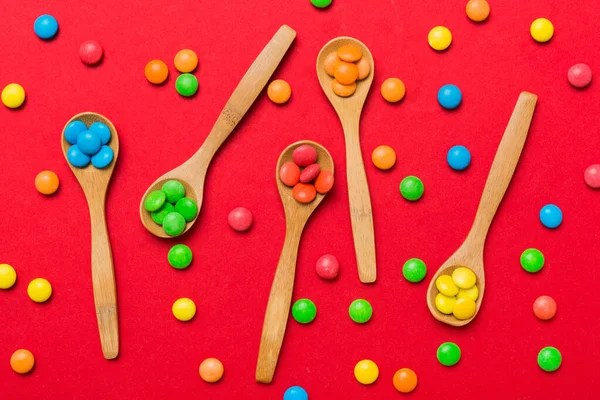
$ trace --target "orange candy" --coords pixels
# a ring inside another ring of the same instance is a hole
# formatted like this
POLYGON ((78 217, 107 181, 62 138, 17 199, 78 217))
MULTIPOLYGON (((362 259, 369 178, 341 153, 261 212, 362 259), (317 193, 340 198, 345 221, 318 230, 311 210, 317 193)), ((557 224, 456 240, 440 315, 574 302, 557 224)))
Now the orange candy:
POLYGON ((214 383, 219 381, 222 377, 224 372, 224 368, 222 363, 218 359, 214 358, 206 358, 201 364, 199 368, 199 374, 203 380, 209 383, 214 383))
POLYGON ((333 186, 334 182, 334 176, 332 172, 328 170, 321 170, 321 171, 315 181, 314 184, 316 191, 321 194, 325 194, 329 192, 333 186))
POLYGON ((34 355, 29 351, 25 349, 19 349, 13 353, 10 359, 10 364, 12 369, 16 372, 20 374, 25 374, 31 371, 35 363, 34 355))
POLYGON ((485 0, 469 0, 466 6, 466 13, 469 19, 476 22, 480 22, 486 20, 490 13, 490 8, 489 3, 485 0))
POLYGON ((359 61, 362 57, 362 53, 360 49, 355 46, 351 45, 345 45, 338 48, 337 53, 338 57, 342 60, 348 62, 354 62, 359 61))
POLYGON ((163 61, 159 60, 152 60, 146 65, 145 69, 145 73, 146 79, 150 82, 154 84, 161 84, 167 79, 168 75, 168 67, 163 61))
POLYGON ((337 54, 337 52, 333 52, 326 56, 324 63, 324 66, 326 73, 332 77, 334 76, 335 72, 335 70, 341 61, 337 54))
POLYGON ((395 373, 393 377, 393 385, 399 392, 404 393, 408 393, 413 391, 416 387, 418 382, 417 377, 414 371, 408 368, 402 368, 395 373))
POLYGON ((369 61, 365 58, 363 57, 356 63, 358 70, 358 80, 362 80, 369 76, 370 70, 371 69, 369 61))
POLYGON ((292 192, 293 196, 298 202, 303 203, 310 203, 315 199, 316 195, 316 188, 311 184, 299 183, 294 186, 292 192))
POLYGON ((267 92, 269 99, 273 102, 277 104, 284 104, 290 99, 291 95, 291 87, 286 81, 278 79, 273 81, 269 84, 267 92))
POLYGON ((555 315, 557 310, 557 305, 554 299, 548 296, 539 296, 535 301, 533 305, 533 309, 535 316, 541 320, 548 320, 552 319, 555 315))
POLYGON ((389 102, 394 103, 400 101, 404 97, 406 89, 404 83, 400 79, 396 78, 387 78, 383 83, 381 87, 381 93, 384 99, 389 102))
POLYGON ((301 174, 300 169, 294 162, 285 162, 281 167, 279 173, 280 180, 287 186, 292 187, 296 185, 299 181, 300 175, 301 174))
POLYGON ((394 150, 389 146, 385 145, 381 145, 374 149, 372 153, 372 161, 375 166, 379 169, 383 170, 387 170, 393 167, 396 161, 396 154, 394 150))
POLYGON ((350 85, 356 81, 358 77, 358 68, 355 64, 347 62, 341 61, 335 70, 334 76, 337 81, 342 84, 346 85, 350 85))
POLYGON ((352 82, 354 83, 348 85, 344 85, 340 83, 336 80, 334 79, 332 82, 332 89, 335 94, 341 97, 348 97, 352 95, 356 90, 357 86, 355 82, 352 82))
POLYGON ((192 72, 197 67, 198 63, 198 58, 195 52, 189 49, 184 49, 179 51, 176 55, 174 59, 174 63, 175 67, 179 72, 186 73, 192 72))
POLYGON ((35 186, 38 191, 39 192, 45 195, 50 195, 54 193, 58 190, 59 186, 59 181, 58 177, 54 172, 50 171, 42 171, 36 176, 35 181, 35 186))

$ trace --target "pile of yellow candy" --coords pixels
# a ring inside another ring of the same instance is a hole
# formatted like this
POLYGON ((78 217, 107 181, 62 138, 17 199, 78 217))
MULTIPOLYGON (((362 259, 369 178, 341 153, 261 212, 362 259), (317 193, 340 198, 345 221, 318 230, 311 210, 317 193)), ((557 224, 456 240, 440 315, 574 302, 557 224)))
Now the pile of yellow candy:
POLYGON ((475 273, 467 267, 458 267, 453 271, 452 276, 448 275, 440 275, 436 280, 435 284, 439 292, 435 299, 435 306, 442 314, 452 314, 458 319, 464 320, 472 317, 476 311, 476 303, 479 293, 476 284, 477 279, 475 273))

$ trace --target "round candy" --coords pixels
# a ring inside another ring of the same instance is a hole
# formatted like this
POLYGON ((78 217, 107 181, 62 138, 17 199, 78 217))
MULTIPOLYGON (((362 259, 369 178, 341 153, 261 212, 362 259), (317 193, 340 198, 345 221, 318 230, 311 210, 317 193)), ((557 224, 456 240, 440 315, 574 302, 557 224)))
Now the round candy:
POLYGON ((192 253, 191 249, 187 246, 183 244, 176 244, 169 250, 168 255, 168 261, 170 265, 174 268, 179 269, 185 269, 191 264, 192 260, 192 253))
POLYGON ((396 389, 397 390, 402 393, 409 393, 413 391, 416 387, 418 382, 416 373, 412 370, 408 368, 402 368, 395 373, 393 377, 393 384, 396 389))
POLYGON ((462 94, 459 88, 452 84, 448 84, 443 86, 439 89, 437 97, 439 103, 443 108, 448 109, 454 109, 460 105, 462 100, 462 94))
POLYGON ((267 92, 269 99, 273 102, 277 104, 284 104, 290 99, 291 95, 291 88, 289 84, 283 80, 279 79, 271 82, 268 87, 267 92))
MULTIPOLYGON (((325 8, 329 6, 331 4, 333 0, 310 0, 312 5, 318 8, 325 8)), ((283 400, 287 400, 289 399, 285 399, 283 400)))
POLYGON ((252 225, 253 221, 253 216, 251 212, 247 209, 243 207, 237 207, 230 212, 228 216, 228 223, 230 227, 236 231, 241 232, 247 231, 252 225))
POLYGON ((198 88, 198 82, 197 78, 193 75, 188 73, 184 73, 179 76, 176 81, 175 86, 178 93, 184 97, 188 97, 193 96, 197 92, 198 88))
POLYGON ((552 319, 555 315, 557 310, 557 305, 554 299, 548 296, 540 296, 534 301, 533 308, 534 315, 541 320, 548 320, 552 319))
POLYGON ((554 28, 552 23, 548 19, 544 18, 538 18, 531 23, 530 29, 530 33, 533 39, 541 43, 549 41, 552 37, 554 32, 554 28))
POLYGON ((319 164, 313 164, 308 166, 302 171, 302 172, 300 176, 300 182, 305 183, 309 183, 316 179, 320 172, 320 168, 319 164))
POLYGON ((469 150, 465 147, 461 145, 456 145, 451 148, 448 152, 447 157, 447 161, 450 167, 455 170, 462 170, 466 169, 469 165, 471 161, 471 156, 469 150))
POLYGON ((98 41, 92 40, 87 40, 80 45, 79 51, 79 55, 83 63, 87 65, 93 65, 98 64, 101 60, 103 56, 103 50, 101 46, 98 41))
POLYGON ((437 293, 435 300, 435 306, 441 313, 446 314, 452 314, 454 307, 457 299, 453 295, 452 297, 443 295, 442 293, 437 293))
POLYGON ((409 281, 414 283, 422 281, 426 275, 427 269, 425 263, 421 260, 417 258, 412 258, 405 262, 403 266, 402 272, 405 279, 409 281))
POLYGON ((414 176, 408 176, 401 181, 400 186, 400 192, 402 196, 406 199, 411 201, 415 201, 421 198, 424 192, 424 186, 421 180, 414 176))
POLYGON ((592 72, 589 66, 585 64, 581 63, 572 66, 568 72, 568 80, 571 85, 578 88, 583 88, 590 84, 592 77, 592 72))
POLYGON ((174 66, 179 72, 186 73, 192 72, 197 67, 198 63, 198 58, 195 52, 189 49, 185 49, 178 51, 174 58, 174 66))
POLYGON ((160 209, 159 209, 155 211, 151 212, 151 216, 154 222, 162 226, 165 216, 175 211, 175 209, 173 205, 169 203, 165 202, 160 209))
POLYGON ((328 170, 321 170, 319 174, 314 183, 315 188, 317 192, 321 194, 325 194, 329 192, 333 186, 334 182, 334 176, 332 172, 328 170))
POLYGON ((69 143, 73 145, 77 144, 77 138, 80 133, 88 129, 85 123, 78 120, 76 120, 69 123, 65 129, 64 134, 65 140, 69 143))
POLYGON ((71 146, 70 146, 67 152, 67 158, 70 164, 76 167, 80 168, 84 168, 89 164, 91 159, 89 155, 83 153, 76 144, 71 146))
POLYGON ((293 152, 292 155, 293 162, 300 167, 305 167, 312 164, 316 163, 318 155, 316 149, 310 145, 299 145, 293 152))
POLYGON ((461 352, 459 347, 455 343, 451 342, 446 342, 439 346, 437 353, 437 358, 440 363, 445 366, 452 366, 456 364, 460 360, 461 356, 461 352))
POLYGON ((18 108, 24 103, 25 99, 25 92, 22 86, 16 83, 11 83, 6 86, 3 90, 1 94, 2 103, 9 108, 18 108))
POLYGON ((475 285, 476 281, 476 276, 474 272, 470 269, 465 267, 459 267, 454 270, 452 274, 452 278, 455 284, 460 288, 465 289, 469 289, 475 285))
POLYGON ((184 185, 180 182, 176 180, 168 180, 162 185, 161 190, 165 193, 167 202, 174 204, 185 196, 185 189, 184 185))
POLYGON ((185 222, 190 222, 195 219, 198 213, 198 207, 196 202, 190 198, 185 197, 180 199, 179 199, 175 205, 175 211, 184 217, 185 222))
POLYGON ((191 299, 187 298, 180 298, 174 302, 172 308, 172 312, 176 319, 180 321, 188 321, 192 319, 195 315, 196 311, 196 305, 191 299))
POLYGON ((598 188, 600 188, 600 164, 593 164, 595 165, 591 165, 585 170, 584 175, 584 179, 586 183, 589 187, 597 189, 598 188))
POLYGON ((144 207, 146 210, 151 212, 159 210, 165 202, 166 196, 164 192, 160 190, 157 190, 152 192, 147 195, 144 201, 144 207))
POLYGON ((476 22, 480 22, 486 20, 490 13, 490 8, 489 3, 485 0, 469 0, 466 6, 466 13, 469 19, 476 22))
POLYGON ((350 317, 354 322, 359 323, 364 323, 368 322, 371 318, 373 312, 371 304, 367 301, 363 299, 357 299, 351 303, 349 309, 349 313, 350 317))
POLYGON ((91 157, 91 162, 93 166, 99 169, 102 169, 108 166, 112 161, 114 157, 114 153, 111 147, 106 145, 102 145, 100 149, 96 154, 91 157))
POLYGON ((336 81, 344 85, 350 85, 354 83, 358 78, 358 67, 353 63, 342 61, 340 61, 335 70, 334 76, 336 81))
POLYGON ((337 53, 338 57, 343 61, 353 63, 358 61, 362 58, 362 54, 361 50, 357 47, 351 44, 347 44, 342 46, 338 48, 337 53))
POLYGON ((145 76, 148 81, 154 84, 161 84, 167 79, 168 75, 168 69, 167 64, 160 60, 152 60, 145 66, 145 76))
MULTIPOLYGON (((298 386, 292 386, 285 391, 284 395, 283 400, 308 400, 308 395, 306 391, 302 387, 298 386)), ((318 0, 310 0, 313 1, 320 1, 318 0)), ((331 2, 331 0, 327 1, 331 2)), ((320 0, 323 1, 325 0, 320 0)))
POLYGON ((543 371, 551 372, 556 371, 560 366, 562 362, 562 356, 559 350, 553 347, 548 346, 542 349, 538 354, 538 359, 537 357, 538 364, 543 371))
POLYGON ((316 271, 318 275, 322 278, 327 279, 334 279, 338 276, 340 268, 339 262, 336 257, 330 254, 321 256, 316 263, 316 271))
POLYGON ((468 319, 474 316, 476 311, 476 305, 475 301, 469 298, 463 298, 457 299, 452 310, 453 314, 457 319, 464 320, 468 319))
POLYGON ((544 265, 545 259, 543 254, 538 250, 534 248, 526 249, 521 255, 520 260, 521 265, 525 271, 533 273, 537 272, 542 269, 544 265))
POLYGON ((281 167, 279 173, 280 180, 287 186, 292 187, 296 185, 299 181, 301 173, 299 167, 293 162, 285 162, 281 167))
POLYGON ((186 220, 179 212, 175 211, 168 214, 164 217, 163 222, 163 228, 166 234, 170 236, 177 236, 183 233, 185 229, 186 225, 186 220))
POLYGON ((212 383, 218 382, 222 378, 224 373, 224 369, 223 365, 219 359, 213 358, 206 358, 201 364, 199 368, 199 372, 200 376, 205 382, 212 383))
POLYGON ((476 301, 478 297, 478 286, 474 286, 469 289, 459 289, 459 291, 457 295, 457 299, 466 298, 476 301))
POLYGON ((352 95, 356 90, 357 86, 355 82, 348 85, 346 85, 339 83, 335 78, 332 82, 332 89, 335 94, 341 97, 348 97, 352 95))
POLYGON ((35 20, 34 25, 34 31, 36 35, 40 38, 45 40, 53 38, 56 34, 58 30, 58 22, 53 16, 46 14, 40 16, 35 20))
POLYGON ((358 382, 365 385, 371 384, 376 381, 379 375, 379 370, 377 365, 373 361, 369 360, 361 360, 355 365, 354 372, 355 377, 358 382))
POLYGON ((14 372, 21 374, 25 374, 31 371, 35 363, 35 359, 33 355, 29 350, 24 349, 20 349, 15 351, 12 355, 10 359, 10 365, 14 372))
POLYGON ((77 145, 81 152, 87 155, 91 156, 97 153, 100 149, 102 145, 100 138, 95 132, 89 130, 81 132, 78 136, 77 141, 77 145))
POLYGON ((369 60, 364 57, 363 56, 356 64, 359 72, 358 76, 358 80, 362 80, 368 77, 370 73, 371 68, 369 60))
POLYGON ((337 54, 335 51, 328 54, 324 61, 324 67, 326 72, 329 76, 334 77, 335 71, 338 65, 341 61, 337 54))
POLYGON ((28 295, 32 301, 40 303, 47 301, 50 297, 52 293, 52 288, 50 283, 46 279, 40 278, 36 278, 29 283, 27 290, 28 295))
POLYGON ((16 272, 12 266, 8 264, 0 264, 0 289, 9 289, 15 284, 17 276, 16 277, 16 272))
POLYGON ((298 322, 302 324, 306 324, 311 322, 315 319, 317 312, 316 305, 311 300, 307 299, 300 299, 296 301, 292 307, 292 315, 294 319, 298 322))
POLYGON ((293 196, 298 202, 306 204, 311 202, 315 199, 316 195, 316 188, 311 184, 299 183, 294 186, 292 192, 293 196))
POLYGON ((396 154, 394 150, 390 146, 384 145, 380 145, 373 150, 372 155, 372 162, 378 169, 383 170, 387 170, 393 167, 396 161, 396 154))
POLYGON ((429 31, 428 38, 428 42, 431 48, 435 50, 440 51, 447 49, 450 45, 452 41, 452 35, 449 29, 443 26, 436 26, 429 31))
POLYGON ((394 103, 398 102, 404 98, 406 91, 404 83, 398 78, 393 77, 387 79, 382 83, 381 90, 381 94, 384 99, 390 103, 394 103))
POLYGON ((110 141, 111 137, 111 133, 109 127, 105 124, 101 122, 95 122, 90 125, 89 130, 95 133, 99 136, 100 139, 102 144, 105 145, 110 141))
POLYGON ((563 217, 561 209, 555 205, 549 204, 545 206, 540 210, 540 219, 543 225, 548 228, 556 228, 561 225, 563 217))
POLYGON ((440 275, 436 280, 435 285, 439 292, 446 296, 454 296, 458 294, 459 289, 453 280, 451 276, 447 275, 440 275))
POLYGON ((58 190, 59 186, 59 181, 58 177, 54 172, 50 171, 42 171, 36 176, 35 181, 35 186, 38 191, 39 192, 45 195, 50 195, 54 193, 58 190))

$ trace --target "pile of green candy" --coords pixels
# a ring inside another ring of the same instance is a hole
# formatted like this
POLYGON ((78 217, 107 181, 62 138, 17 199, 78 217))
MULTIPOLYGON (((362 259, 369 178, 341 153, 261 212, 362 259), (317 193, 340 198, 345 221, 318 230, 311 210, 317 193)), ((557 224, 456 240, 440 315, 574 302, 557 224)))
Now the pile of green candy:
POLYGON ((198 213, 198 208, 196 202, 192 199, 185 196, 185 188, 182 183, 176 180, 168 180, 162 185, 161 190, 157 190, 149 193, 144 200, 144 207, 151 215, 153 221, 162 226, 166 234, 170 236, 177 236, 183 233, 187 223, 195 219, 198 213))

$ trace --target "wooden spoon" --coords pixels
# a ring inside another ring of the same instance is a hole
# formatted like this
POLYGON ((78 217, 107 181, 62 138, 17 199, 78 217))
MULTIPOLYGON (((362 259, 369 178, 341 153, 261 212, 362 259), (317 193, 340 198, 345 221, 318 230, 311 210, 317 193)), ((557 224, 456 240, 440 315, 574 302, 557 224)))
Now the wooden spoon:
POLYGON ((64 156, 83 190, 88 203, 90 214, 92 244, 91 248, 92 278, 94 299, 101 344, 103 354, 106 359, 113 359, 117 357, 119 350, 119 334, 115 279, 112 255, 105 217, 105 201, 107 189, 119 154, 119 140, 117 132, 112 122, 102 115, 90 112, 85 112, 74 116, 66 123, 61 139, 61 144, 64 156), (101 122, 109 127, 111 134, 111 139, 108 144, 114 152, 114 158, 110 165, 103 169, 99 169, 90 164, 84 168, 78 168, 71 165, 67 158, 67 151, 71 145, 65 139, 64 131, 67 125, 76 120, 80 120, 88 126, 95 122, 101 122))
MULTIPOLYGON (((164 182, 168 180, 177 180, 185 186, 186 196, 194 200, 200 210, 202 204, 204 183, 208 167, 214 155, 237 125, 261 92, 288 50, 296 35, 295 31, 287 25, 283 25, 257 57, 240 82, 229 99, 204 143, 194 155, 181 165, 163 175, 154 182, 144 194, 140 203, 140 216, 143 224, 150 233, 162 238, 171 238, 164 231, 162 227, 153 221, 149 212, 144 209, 144 200, 149 193, 156 190, 160 190, 164 182)), ((195 222, 197 218, 187 223, 183 233, 187 232, 195 222)))
POLYGON ((369 283, 376 281, 376 262, 373 218, 369 190, 361 152, 359 137, 359 125, 361 113, 363 106, 373 80, 374 68, 373 58, 369 50, 362 42, 350 37, 338 37, 327 43, 321 50, 318 56, 316 66, 318 79, 325 94, 337 113, 344 131, 346 148, 346 162, 350 209, 352 229, 359 276, 360 282, 369 283), (334 93, 332 87, 333 78, 326 73, 324 66, 325 57, 347 43, 359 48, 364 56, 370 63, 370 75, 363 80, 357 82, 357 87, 354 94, 345 98, 339 96, 334 93))
POLYGON ((427 299, 427 304, 430 311, 437 320, 453 326, 463 326, 472 321, 478 313, 485 290, 485 281, 483 259, 483 253, 485 241, 490 225, 500 203, 509 185, 522 151, 528 132, 537 100, 537 95, 523 91, 520 95, 497 151, 486 182, 474 222, 466 239, 456 252, 441 266, 431 280, 428 290, 427 299), (470 268, 476 274, 479 294, 476 304, 476 312, 471 318, 463 320, 458 319, 451 314, 447 315, 440 312, 435 306, 435 298, 439 292, 435 284, 436 279, 442 274, 451 275, 454 270, 461 266, 470 268))
POLYGON ((272 380, 283 340, 289 314, 294 282, 297 254, 302 231, 309 217, 326 196, 319 193, 311 203, 305 204, 296 201, 292 194, 292 188, 285 185, 279 179, 279 169, 285 162, 292 161, 292 153, 299 145, 308 144, 317 149, 318 157, 317 161, 323 170, 334 172, 334 166, 332 158, 328 151, 320 144, 309 141, 299 141, 286 148, 279 157, 276 172, 276 181, 286 217, 286 233, 285 240, 272 285, 266 310, 261 339, 256 370, 256 381, 262 383, 270 383, 272 380))

